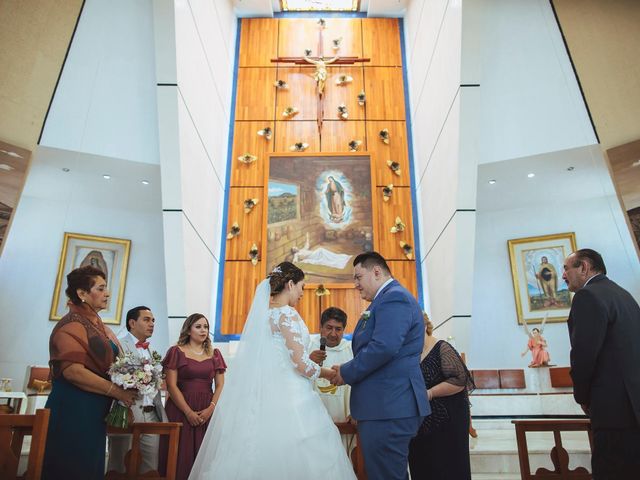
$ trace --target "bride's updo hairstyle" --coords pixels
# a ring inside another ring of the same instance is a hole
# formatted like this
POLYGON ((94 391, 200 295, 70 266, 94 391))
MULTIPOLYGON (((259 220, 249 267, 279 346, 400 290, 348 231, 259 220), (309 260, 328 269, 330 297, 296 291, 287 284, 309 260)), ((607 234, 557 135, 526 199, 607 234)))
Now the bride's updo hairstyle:
POLYGON ((291 262, 283 262, 276 266, 268 276, 272 296, 276 295, 283 291, 285 287, 290 280, 296 284, 304 279, 305 273, 291 262))

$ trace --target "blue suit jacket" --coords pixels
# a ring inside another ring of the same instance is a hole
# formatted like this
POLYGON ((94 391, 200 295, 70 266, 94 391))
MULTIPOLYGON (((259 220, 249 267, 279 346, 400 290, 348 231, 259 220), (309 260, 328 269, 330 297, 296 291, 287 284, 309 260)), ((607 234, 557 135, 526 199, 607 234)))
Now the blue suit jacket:
POLYGON ((394 280, 378 294, 369 307, 370 316, 366 321, 362 317, 358 322, 353 337, 352 344, 354 359, 341 366, 341 374, 346 383, 351 384, 351 415, 357 420, 377 420, 403 418, 428 415, 431 411, 427 398, 425 384, 420 368, 420 356, 423 348, 425 331, 421 308, 409 291, 394 280))

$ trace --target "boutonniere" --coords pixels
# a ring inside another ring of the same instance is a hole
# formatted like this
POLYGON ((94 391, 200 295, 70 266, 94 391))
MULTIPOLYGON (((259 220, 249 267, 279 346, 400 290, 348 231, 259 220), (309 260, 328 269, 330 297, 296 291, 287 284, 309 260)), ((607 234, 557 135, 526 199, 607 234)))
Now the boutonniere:
POLYGON ((362 328, 363 330, 366 326, 366 324, 371 315, 371 311, 367 310, 362 313, 360 320, 362 320, 361 330, 362 328))

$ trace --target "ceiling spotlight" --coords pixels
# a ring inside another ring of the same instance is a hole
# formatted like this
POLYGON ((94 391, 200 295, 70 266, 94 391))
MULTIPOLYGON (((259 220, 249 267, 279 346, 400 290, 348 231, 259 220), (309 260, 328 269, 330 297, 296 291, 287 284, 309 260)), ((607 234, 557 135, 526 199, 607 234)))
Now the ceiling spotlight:
POLYGON ((487 182, 491 185, 492 185, 496 183, 496 180, 494 179, 492 179, 487 182))
POLYGON ((107 180, 111 179, 111 176, 107 174, 105 174, 104 173, 103 178, 107 180))
POLYGON ((144 185, 148 185, 151 183, 147 180, 143 180, 140 182, 144 185))
POLYGON ((63 170, 62 171, 66 173, 67 173, 71 170, 69 168, 65 167, 61 169, 63 170))
POLYGON ((531 178, 535 177, 535 173, 531 173, 527 174, 528 179, 529 178, 531 178))
POLYGON ((571 166, 567 168, 567 171, 572 171, 576 168, 572 166, 571 166))

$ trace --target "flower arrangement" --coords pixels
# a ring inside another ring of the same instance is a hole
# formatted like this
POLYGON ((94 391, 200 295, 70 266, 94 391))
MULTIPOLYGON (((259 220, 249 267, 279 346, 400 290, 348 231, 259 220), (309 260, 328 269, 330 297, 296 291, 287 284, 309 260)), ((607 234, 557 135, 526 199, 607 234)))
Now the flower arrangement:
MULTIPOLYGON (((152 402, 159 391, 164 377, 162 363, 162 357, 155 351, 151 351, 151 359, 134 357, 132 353, 120 354, 108 370, 112 383, 125 389, 136 389, 146 404, 152 402)), ((128 421, 129 408, 125 405, 118 401, 113 403, 111 410, 105 419, 108 425, 123 429, 128 427, 128 421)))

